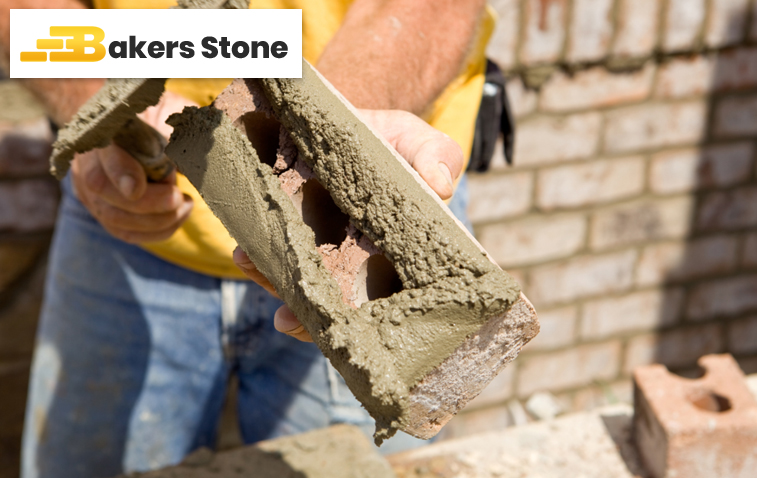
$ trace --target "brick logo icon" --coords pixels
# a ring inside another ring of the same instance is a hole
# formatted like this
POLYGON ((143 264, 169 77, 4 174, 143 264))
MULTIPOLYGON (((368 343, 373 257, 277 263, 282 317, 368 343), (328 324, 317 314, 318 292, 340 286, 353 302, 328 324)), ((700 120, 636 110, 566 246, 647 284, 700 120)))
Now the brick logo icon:
POLYGON ((101 28, 92 26, 50 26, 50 37, 63 37, 59 38, 38 39, 36 43, 37 51, 20 52, 20 61, 25 62, 46 62, 48 58, 48 52, 43 50, 56 50, 50 52, 49 57, 50 62, 94 62, 102 60, 106 54, 106 49, 102 42, 105 36, 104 32, 101 28), (87 48, 95 50, 87 53, 87 48))

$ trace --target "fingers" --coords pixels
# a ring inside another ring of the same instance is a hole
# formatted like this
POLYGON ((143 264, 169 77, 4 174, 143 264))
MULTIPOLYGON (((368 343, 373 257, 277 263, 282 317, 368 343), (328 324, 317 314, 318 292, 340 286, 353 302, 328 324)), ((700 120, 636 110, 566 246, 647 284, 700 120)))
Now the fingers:
POLYGON ((262 287, 276 298, 280 298, 271 283, 257 268, 244 251, 238 246, 237 246, 233 252, 233 259, 235 263, 246 276, 262 287))
POLYGON ((274 317, 274 326, 276 330, 303 342, 313 342, 312 338, 292 312, 288 306, 284 305, 277 310, 274 317))
POLYGON ((98 155, 99 160, 103 170, 110 183, 116 188, 123 197, 129 200, 135 200, 141 198, 145 191, 147 184, 146 175, 140 163, 116 145, 108 148, 108 154, 102 154, 98 155))
POLYGON ((447 199, 451 197, 454 191, 454 182, 462 172, 464 157, 461 149, 457 143, 445 134, 437 130, 418 117, 408 112, 396 110, 360 110, 361 114, 368 123, 376 129, 419 174, 434 191, 443 199, 447 199))
POLYGON ((182 194, 175 184, 175 175, 157 184, 147 183, 145 175, 138 163, 114 145, 77 156, 72 165, 72 178, 77 196, 85 206, 109 233, 126 242, 137 244, 160 241, 169 238, 189 216, 193 207, 193 202, 191 198, 182 194), (124 176, 138 179, 132 183, 123 180, 124 176), (123 194, 124 184, 131 193, 130 197, 123 194))

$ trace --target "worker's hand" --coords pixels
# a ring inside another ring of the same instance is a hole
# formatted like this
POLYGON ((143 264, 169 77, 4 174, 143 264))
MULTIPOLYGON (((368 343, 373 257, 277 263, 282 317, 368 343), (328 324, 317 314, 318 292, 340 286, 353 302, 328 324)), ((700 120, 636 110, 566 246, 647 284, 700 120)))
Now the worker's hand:
MULTIPOLYGON (((385 138, 409 163, 442 199, 452 197, 454 180, 461 174, 464 161, 462 150, 456 142, 411 113, 394 110, 360 110, 363 119, 385 138)), ((277 310, 274 317, 274 326, 277 331, 284 333, 304 342, 312 342, 312 338, 291 311, 285 304, 277 310)), ((241 248, 237 247, 233 253, 234 262, 248 277, 277 297, 276 291, 271 284, 258 270, 241 248)))
MULTIPOLYGON (((154 242, 169 238, 189 216, 193 206, 191 198, 181 193, 176 184, 175 172, 159 183, 148 183, 145 172, 137 161, 120 148, 112 144, 107 147, 77 155, 72 163, 71 170, 73 184, 77 197, 110 234, 123 241, 135 244, 154 242)), ((160 103, 140 114, 140 118, 168 137, 172 128, 164 122, 170 114, 181 111, 186 105, 195 105, 179 95, 167 92, 162 95, 160 103)))

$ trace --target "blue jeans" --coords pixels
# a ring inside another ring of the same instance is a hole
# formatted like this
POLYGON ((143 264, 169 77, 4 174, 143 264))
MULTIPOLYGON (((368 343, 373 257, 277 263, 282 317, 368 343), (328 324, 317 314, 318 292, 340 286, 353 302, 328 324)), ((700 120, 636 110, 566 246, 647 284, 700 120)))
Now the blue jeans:
MULTIPOLYGON (((63 198, 53 243, 33 365, 23 441, 23 477, 107 477, 126 472, 152 469, 177 463, 188 453, 201 446, 213 447, 229 374, 236 373, 239 381, 238 404, 239 423, 244 441, 249 443, 339 423, 353 423, 371 435, 374 423, 314 344, 305 344, 273 330, 272 316, 281 303, 252 282, 220 279, 193 272, 164 261, 138 247, 127 244, 110 236, 72 194, 69 181, 64 181, 63 198)), ((394 452, 424 443, 401 433, 381 447, 381 452, 394 452)), ((464 212, 465 184, 451 207, 464 212)))

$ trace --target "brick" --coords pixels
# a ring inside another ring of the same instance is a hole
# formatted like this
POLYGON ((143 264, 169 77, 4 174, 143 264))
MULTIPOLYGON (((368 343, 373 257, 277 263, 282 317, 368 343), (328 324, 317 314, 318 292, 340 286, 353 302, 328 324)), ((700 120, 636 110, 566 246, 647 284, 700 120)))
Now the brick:
POLYGON ((657 42, 657 36, 660 0, 648 0, 644 1, 632 0, 619 0, 616 36, 612 50, 613 54, 622 57, 644 57, 651 54, 657 42))
POLYGON ((757 225, 757 191, 757 187, 749 186, 726 192, 716 192, 705 195, 701 201, 700 208, 697 215, 696 226, 699 231, 733 230, 757 225))
POLYGON ((16 123, 0 122, 0 176, 47 175, 49 166, 48 161, 52 150, 51 146, 53 139, 52 132, 47 119, 43 117, 16 123))
POLYGON ((565 161, 593 156, 596 152, 598 147, 601 123, 601 115, 597 113, 585 113, 568 116, 563 118, 539 117, 524 121, 518 125, 518 137, 515 143, 514 161, 517 166, 527 166, 546 163, 565 161))
POLYGON ((752 268, 757 267, 757 233, 751 233, 746 235, 744 242, 742 258, 742 265, 747 268, 752 268))
POLYGON ((2 292, 12 283, 28 270, 43 251, 47 245, 47 241, 41 240, 27 240, 21 241, 8 241, 0 242, 0 264, 2 264, 0 271, 0 292, 2 292))
POLYGON ((480 394, 466 405, 465 410, 469 411, 493 405, 503 405, 513 395, 514 389, 515 366, 511 365, 504 368, 501 373, 494 378, 480 394))
POLYGON ((665 34, 664 32, 662 45, 665 52, 689 50, 695 46, 701 32, 705 18, 706 11, 705 6, 705 0, 669 0, 666 15, 665 34))
POLYGON ((581 298, 627 290, 633 284, 633 272, 638 253, 633 250, 608 254, 578 257, 558 264, 551 264, 535 268, 531 271, 529 279, 529 295, 532 301, 539 306, 545 306, 552 303, 567 302, 581 298))
POLYGON ((712 55, 695 55, 695 56, 679 58, 674 57, 660 66, 654 95, 659 98, 685 98, 704 95, 710 93, 715 82, 716 72, 721 66, 718 60, 712 55))
POLYGON ((668 199, 642 200, 602 209, 593 214, 590 238, 590 247, 598 250, 650 240, 678 238, 685 236, 690 230, 692 206, 693 201, 691 197, 686 196, 668 199))
POLYGON ((478 228, 477 235, 481 243, 495 261, 504 268, 520 266, 570 256, 582 248, 585 242, 586 230, 586 219, 584 215, 573 215, 547 216, 532 217, 505 223, 488 225, 478 228))
POLYGON ((53 227, 55 220, 59 195, 58 185, 52 178, 37 179, 0 183, 0 231, 13 231, 24 232, 48 230, 53 227))
POLYGON ((584 304, 581 320, 581 338, 587 340, 596 340, 637 331, 647 331, 672 325, 677 321, 683 302, 683 291, 679 289, 669 289, 665 290, 653 290, 638 292, 619 297, 605 298, 588 302, 584 304))
POLYGON ((687 316, 694 320, 703 320, 736 315, 757 309, 757 275, 742 276, 720 279, 698 284, 692 288, 689 294, 687 306, 687 316))
POLYGON ((578 309, 575 305, 556 309, 546 310, 539 310, 538 315, 539 319, 540 331, 536 337, 524 347, 524 351, 532 352, 555 349, 573 344, 576 337, 576 327, 578 316, 578 309))
POLYGON ((750 317, 745 319, 731 322, 728 328, 728 337, 729 351, 738 354, 750 354, 757 353, 757 317, 750 317))
POLYGON ((651 61, 641 70, 633 72, 612 73, 603 67, 596 67, 581 71, 571 76, 563 72, 555 73, 542 88, 541 99, 541 108, 546 111, 565 111, 579 109, 588 109, 639 101, 648 97, 652 88, 655 66, 651 61))
POLYGON ((572 8, 572 15, 570 29, 570 37, 567 58, 569 62, 581 62, 598 60, 604 57, 608 51, 613 31, 612 18, 613 0, 574 0, 572 8))
POLYGON ((508 97, 513 114, 516 119, 521 118, 530 114, 536 110, 538 95, 536 91, 525 87, 524 83, 520 77, 515 77, 507 81, 506 86, 508 97))
POLYGON ((749 142, 742 142, 729 144, 710 146, 700 149, 692 148, 659 153, 653 156, 650 169, 650 187, 653 192, 660 194, 667 194, 687 192, 701 189, 732 186, 748 181, 752 173, 754 151, 753 144, 749 142))
POLYGON ((568 350, 535 356, 527 360, 523 358, 518 375, 517 388, 518 396, 527 397, 535 392, 544 391, 557 391, 581 386, 589 384, 596 380, 609 380, 615 377, 619 371, 620 342, 614 341, 605 343, 579 346, 568 350))
POLYGON ((553 62, 559 58, 566 34, 567 0, 525 0, 525 29, 523 43, 520 53, 520 61, 526 64, 544 63, 553 62))
POLYGON ((597 161, 585 164, 556 167, 539 171, 537 179, 537 206, 544 210, 551 210, 559 208, 570 208, 602 203, 634 196, 640 194, 644 187, 645 166, 643 157, 632 157, 597 161))
POLYGON ((497 11, 498 17, 497 24, 487 48, 487 57, 492 59, 502 68, 506 70, 515 66, 517 59, 516 57, 517 53, 516 49, 518 40, 520 8, 520 4, 519 0, 493 0, 488 3, 497 11))
POLYGON ((714 77, 714 86, 717 91, 731 91, 749 89, 757 86, 757 48, 750 47, 738 48, 719 52, 716 60, 717 66, 712 76, 714 77))
POLYGON ((468 209, 469 218, 474 223, 506 218, 522 214, 526 212, 531 208, 533 183, 533 174, 529 172, 521 172, 512 174, 501 175, 487 174, 482 175, 474 174, 469 174, 469 181, 470 201, 468 209))
POLYGON ((676 242, 647 245, 642 250, 640 259, 637 269, 637 285, 642 286, 649 286, 695 279, 732 272, 736 268, 737 262, 738 241, 736 237, 723 235, 703 238, 687 242, 676 242))
POLYGON ((715 124, 713 129, 715 136, 721 138, 744 137, 751 137, 757 134, 757 96, 753 96, 745 97, 739 96, 724 98, 718 102, 715 111, 715 124))
POLYGON ((688 102, 673 104, 648 104, 628 107, 610 112, 607 116, 604 139, 605 149, 609 152, 615 152, 619 153, 692 143, 698 142, 703 136, 707 113, 707 108, 704 102, 688 102))
POLYGON ((722 348, 721 330, 719 324, 708 324, 674 330, 659 334, 648 334, 632 338, 627 345, 624 366, 624 373, 631 373, 637 367, 654 363, 660 363, 668 366, 681 368, 693 366, 698 358, 706 354, 719 352, 722 348))
POLYGON ((29 360, 32 354, 35 340, 37 321, 41 306, 45 273, 45 264, 40 264, 36 268, 28 283, 0 313, 0 361, 17 360, 29 360))
POLYGON ((757 446, 757 403, 747 387, 744 375, 731 355, 701 357, 699 364, 706 372, 700 379, 687 379, 670 373, 664 366, 654 365, 637 370, 635 375, 633 434, 639 454, 651 476, 673 478, 747 477, 753 475, 757 463, 753 451, 757 446))
POLYGON ((747 16, 749 9, 749 0, 717 0, 710 2, 707 25, 704 38, 707 45, 713 48, 719 48, 739 43, 744 38, 747 16))

